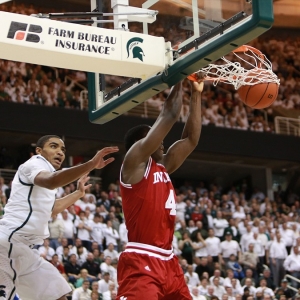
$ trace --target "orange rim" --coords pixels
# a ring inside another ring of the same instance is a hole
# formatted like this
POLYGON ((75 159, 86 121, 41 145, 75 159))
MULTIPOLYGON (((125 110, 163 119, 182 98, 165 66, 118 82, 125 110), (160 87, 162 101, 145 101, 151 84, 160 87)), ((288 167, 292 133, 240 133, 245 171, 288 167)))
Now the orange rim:
MULTIPOLYGON (((237 53, 242 52, 246 52, 251 51, 264 60, 264 54, 259 50, 258 49, 251 46, 246 45, 242 45, 231 52, 237 53)), ((227 79, 223 78, 216 78, 208 76, 203 79, 205 81, 212 81, 216 80, 220 81, 224 81, 227 79)), ((187 77, 189 80, 197 82, 199 79, 196 73, 193 73, 187 77)), ((261 63, 260 64, 259 62, 258 67, 261 68, 261 63)), ((177 48, 178 48, 179 44, 176 44, 177 48)))

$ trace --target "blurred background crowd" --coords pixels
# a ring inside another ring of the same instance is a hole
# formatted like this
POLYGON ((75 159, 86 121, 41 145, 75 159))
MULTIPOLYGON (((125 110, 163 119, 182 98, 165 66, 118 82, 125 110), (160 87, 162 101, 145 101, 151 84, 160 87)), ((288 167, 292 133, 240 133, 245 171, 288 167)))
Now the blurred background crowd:
MULTIPOLYGON (((300 38, 292 33, 289 37, 273 34, 275 35, 261 36, 249 44, 261 50, 272 63, 273 69, 280 80, 280 88, 278 97, 271 107, 264 110, 256 110, 246 106, 241 102, 238 94, 233 86, 220 83, 216 86, 208 82, 203 98, 202 124, 244 130, 274 132, 274 109, 281 109, 293 111, 300 110, 300 38)), ((54 68, 4 60, 0 60, 0 70, 1 74, 0 85, 0 100, 35 105, 51 106, 69 109, 78 109, 87 110, 88 105, 87 98, 87 76, 85 72, 54 68)), ((180 20, 163 18, 164 23, 157 21, 150 25, 149 34, 164 37, 173 44, 181 39, 185 40, 188 32, 175 26, 180 20)), ((149 99, 128 113, 144 117, 157 118, 169 90, 167 90, 149 99)), ((34 6, 2 4, 0 10, 29 15, 44 11, 41 7, 39 12, 34 6)), ((189 82, 186 80, 183 99, 183 106, 180 121, 185 122, 189 112, 189 82)), ((106 75, 107 92, 115 88, 124 82, 127 78, 110 75, 106 75)), ((141 27, 134 23, 130 23, 130 30, 136 32, 142 32, 141 27)), ((112 26, 109 22, 106 27, 112 26)), ((51 12, 47 7, 47 13, 51 12)))
MULTIPOLYGON (((193 299, 235 300, 240 299, 250 300, 273 299, 288 300, 300 298, 299 290, 300 274, 300 201, 299 196, 279 188, 271 200, 258 189, 252 189, 245 183, 239 186, 232 186, 228 191, 213 183, 202 182, 195 184, 187 182, 176 188, 177 211, 173 244, 174 252, 178 257, 193 299)), ((67 210, 56 216, 49 223, 50 237, 38 249, 40 255, 57 267, 69 283, 73 291, 69 299, 116 299, 118 259, 128 241, 126 225, 122 210, 122 201, 118 181, 105 188, 97 181, 86 195, 67 210)), ((2 203, 3 207, 11 190, 1 177, 2 203)), ((77 185, 71 184, 59 189, 57 198, 73 192, 77 185)))

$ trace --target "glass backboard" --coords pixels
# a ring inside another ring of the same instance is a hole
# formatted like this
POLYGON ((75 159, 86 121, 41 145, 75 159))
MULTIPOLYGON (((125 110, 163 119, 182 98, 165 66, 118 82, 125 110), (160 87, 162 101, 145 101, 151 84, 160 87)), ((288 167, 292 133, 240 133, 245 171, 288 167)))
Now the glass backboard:
MULTIPOLYGON (((130 0, 129 5, 133 7, 141 7, 145 9, 157 11, 156 21, 152 23, 142 22, 128 22, 128 31, 163 37, 167 43, 166 51, 172 52, 172 58, 165 70, 147 79, 118 77, 109 75, 89 74, 89 117, 91 122, 101 124, 109 121, 133 108, 149 98, 155 95, 182 80, 192 73, 197 71, 208 64, 217 60, 240 46, 249 42, 271 28, 274 20, 273 15, 273 0, 157 0, 150 0, 143 2, 136 0, 130 0)), ((112 22, 105 25, 112 27, 112 22)), ((114 11, 109 8, 110 13, 114 11)))

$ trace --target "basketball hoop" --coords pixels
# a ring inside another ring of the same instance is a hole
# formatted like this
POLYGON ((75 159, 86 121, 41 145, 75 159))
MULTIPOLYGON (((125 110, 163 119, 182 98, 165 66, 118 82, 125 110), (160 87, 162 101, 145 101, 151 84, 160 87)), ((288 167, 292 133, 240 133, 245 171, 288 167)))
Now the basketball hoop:
MULTIPOLYGON (((199 73, 203 74, 205 81, 213 81, 213 85, 216 86, 220 82, 233 85, 237 91, 241 86, 250 85, 256 85, 260 83, 275 83, 279 86, 280 81, 277 76, 272 70, 272 64, 262 52, 251 46, 244 45, 231 52, 237 60, 233 62, 224 57, 220 58, 225 64, 211 64, 199 70, 199 73)), ((191 80, 197 81, 199 77, 195 73, 187 77, 191 80)))

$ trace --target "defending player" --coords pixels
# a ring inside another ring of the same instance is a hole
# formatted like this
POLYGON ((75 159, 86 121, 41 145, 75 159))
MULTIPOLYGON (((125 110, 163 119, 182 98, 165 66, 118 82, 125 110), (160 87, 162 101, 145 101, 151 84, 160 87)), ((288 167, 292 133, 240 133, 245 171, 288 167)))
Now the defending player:
POLYGON ((5 209, 5 213, 0 222, 0 284, 8 299, 13 299, 16 292, 22 299, 39 300, 67 299, 64 295, 68 294, 71 290, 68 284, 55 267, 40 256, 37 250, 31 248, 35 245, 41 245, 44 239, 49 236, 48 223, 51 216, 61 212, 85 195, 85 190, 91 186, 88 182, 89 178, 87 174, 94 169, 100 169, 112 162, 114 158, 103 159, 105 156, 118 151, 118 147, 108 147, 101 150, 90 160, 84 164, 67 169, 58 171, 65 158, 65 144, 58 136, 48 135, 40 138, 37 143, 36 154, 20 166, 13 180, 11 194, 5 209), (55 200, 56 189, 77 180, 79 178, 76 191, 60 199, 55 200))
POLYGON ((135 127, 128 131, 125 137, 125 146, 127 151, 120 174, 122 201, 129 241, 124 252, 121 254, 118 266, 118 300, 150 299, 155 300, 186 300, 192 298, 184 280, 183 273, 179 265, 177 257, 173 255, 172 247, 176 210, 175 192, 168 174, 178 169, 187 157, 194 149, 198 143, 201 130, 201 93, 203 89, 203 82, 192 82, 192 94, 190 104, 190 113, 182 134, 182 138, 171 146, 165 155, 164 152, 163 140, 179 117, 182 104, 182 84, 180 83, 173 87, 158 118, 153 126, 143 125, 135 127))

